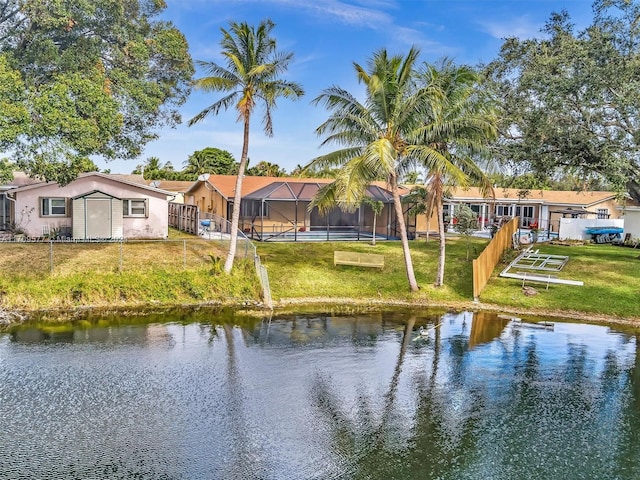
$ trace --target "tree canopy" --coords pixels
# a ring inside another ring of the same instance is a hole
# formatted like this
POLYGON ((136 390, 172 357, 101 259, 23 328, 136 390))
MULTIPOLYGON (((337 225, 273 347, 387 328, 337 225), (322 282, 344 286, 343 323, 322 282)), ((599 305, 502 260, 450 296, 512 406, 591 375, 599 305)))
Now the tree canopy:
POLYGON ((186 167, 184 173, 190 175, 195 179, 198 175, 206 173, 224 175, 235 175, 238 171, 238 164, 230 152, 213 147, 209 147, 196 151, 191 155, 185 163, 186 167))
POLYGON ((254 167, 247 166, 246 175, 257 176, 282 177, 287 175, 286 170, 278 165, 267 161, 259 161, 254 167))
POLYGON ((96 155, 108 159, 131 159, 137 157, 146 143, 156 138, 155 128, 180 122, 177 108, 186 100, 193 69, 185 38, 171 23, 156 19, 166 7, 164 0, 78 0, 71 2, 51 0, 0 0, 0 148, 12 156, 19 168, 34 176, 63 183, 73 180, 89 155, 96 155))
POLYGON ((530 171, 542 176, 553 176, 563 173, 581 177, 584 185, 590 189, 592 180, 600 184, 604 180, 620 191, 627 190, 640 201, 640 144, 640 78, 638 74, 640 67, 640 4, 627 0, 595 0, 593 24, 577 33, 566 12, 552 14, 544 30, 545 38, 523 40, 516 38, 506 38, 498 59, 486 66, 487 86, 492 86, 503 103, 501 139, 494 152, 519 173, 530 171))

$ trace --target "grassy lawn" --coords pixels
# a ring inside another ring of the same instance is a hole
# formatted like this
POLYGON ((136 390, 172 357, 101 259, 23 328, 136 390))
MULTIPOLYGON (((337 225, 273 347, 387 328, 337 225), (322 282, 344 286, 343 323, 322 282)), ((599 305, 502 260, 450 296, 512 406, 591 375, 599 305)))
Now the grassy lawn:
POLYGON ((262 243, 256 245, 263 264, 268 268, 273 299, 314 297, 366 299, 449 301, 469 301, 472 297, 472 259, 479 254, 489 241, 484 239, 472 238, 469 261, 466 260, 466 242, 460 239, 447 239, 447 261, 445 273, 445 287, 433 288, 436 275, 438 252, 438 241, 411 241, 411 251, 416 278, 421 290, 413 294, 409 292, 401 246, 399 242, 378 242, 375 246, 362 242, 262 243), (385 258, 384 269, 346 266, 333 267, 333 254, 335 250, 382 254, 385 258))
POLYGON ((527 283, 538 290, 539 294, 530 298, 521 293, 522 281, 497 277, 502 268, 497 267, 490 282, 481 295, 482 302, 528 309, 561 310, 584 312, 600 315, 610 315, 631 318, 640 318, 640 250, 600 244, 589 244, 580 246, 562 246, 544 245, 539 247, 540 253, 569 256, 569 261, 560 273, 560 277, 584 281, 584 286, 550 285, 547 291, 545 285, 527 283))
POLYGON ((260 289, 252 261, 239 260, 230 278, 221 272, 222 263, 214 265, 211 256, 224 259, 224 249, 215 243, 191 235, 185 236, 173 231, 169 241, 133 241, 122 243, 53 243, 53 250, 48 243, 0 243, 0 308, 27 310, 40 309, 61 309, 84 306, 108 308, 149 305, 174 305, 210 302, 221 303, 235 303, 260 300, 260 289))
MULTIPOLYGON (((259 300, 260 290, 252 262, 239 260, 230 278, 221 272, 225 246, 193 236, 172 231, 168 242, 131 242, 107 244, 55 244, 52 257, 49 244, 0 243, 0 308, 17 309, 62 309, 81 306, 108 307, 197 304, 210 302, 231 304, 259 300), (212 257, 221 259, 216 266, 212 257)), ((352 299, 360 301, 395 301, 468 308, 472 300, 472 261, 486 246, 488 239, 472 238, 470 248, 470 259, 466 260, 467 244, 463 238, 447 238, 447 259, 444 288, 433 287, 437 267, 438 241, 411 241, 412 258, 420 292, 409 293, 400 242, 379 242, 376 246, 360 242, 256 243, 263 264, 267 267, 274 300, 293 299, 352 299), (384 269, 332 265, 335 249, 385 255, 384 269)), ((539 245, 540 253, 567 255, 571 258, 559 277, 584 281, 584 286, 551 285, 546 290, 544 284, 529 284, 538 290, 539 294, 528 298, 522 293, 522 281, 497 277, 506 264, 498 266, 480 298, 482 304, 534 313, 558 311, 640 319, 640 250, 596 244, 570 247, 539 245)))
MULTIPOLYGON (((258 252, 269 272, 269 278, 274 299, 315 297, 420 301, 449 304, 472 301, 472 262, 466 260, 466 242, 462 239, 452 238, 447 240, 447 258, 444 288, 433 288, 437 265, 438 241, 423 242, 425 240, 410 242, 416 276, 421 291, 412 295, 408 289, 400 242, 379 243, 375 247, 365 243, 272 243, 258 244, 258 252), (333 267, 333 250, 342 250, 375 253, 385 255, 385 269, 340 266, 333 267)), ((529 312, 560 311, 631 318, 640 318, 640 250, 604 245, 589 245, 568 247, 543 245, 538 247, 541 253, 567 255, 571 258, 559 276, 565 278, 584 281, 585 286, 550 285, 548 290, 541 284, 529 284, 538 290, 539 295, 528 297, 522 293, 522 281, 497 277, 499 273, 513 257, 505 259, 505 263, 497 267, 491 280, 481 295, 481 303, 513 308, 529 312)), ((480 254, 488 240, 472 239, 471 259, 480 254)))

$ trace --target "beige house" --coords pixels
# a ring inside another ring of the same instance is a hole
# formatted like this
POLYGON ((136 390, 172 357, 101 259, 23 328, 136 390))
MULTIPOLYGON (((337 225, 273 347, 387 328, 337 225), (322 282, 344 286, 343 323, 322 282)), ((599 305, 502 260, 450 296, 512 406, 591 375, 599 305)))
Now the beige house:
MULTIPOLYGON (((240 224, 239 228, 252 238, 258 240, 296 240, 352 238, 359 239, 371 238, 374 234, 382 238, 395 238, 399 235, 391 192, 380 182, 370 185, 367 190, 367 195, 372 199, 383 203, 382 211, 375 219, 376 228, 374 233, 374 215, 372 209, 364 203, 353 212, 346 212, 336 208, 327 215, 322 215, 317 208, 309 209, 309 204, 316 193, 321 187, 332 182, 332 179, 314 178, 246 176, 243 180, 240 224)), ((225 175, 205 175, 202 180, 197 181, 185 194, 185 204, 198 205, 201 219, 215 216, 227 220, 231 219, 235 187, 237 177, 225 175)))
POLYGON ((97 239, 95 240, 166 238, 168 234, 168 198, 173 194, 135 181, 145 182, 141 177, 137 179, 127 175, 107 174, 93 172, 79 175, 77 179, 64 186, 51 182, 39 182, 13 188, 4 192, 11 205, 11 222, 19 227, 29 237, 39 238, 53 235, 80 240, 97 239))
MULTIPOLYGON (((483 198, 478 188, 462 189, 458 188, 453 190, 450 197, 444 200, 444 210, 445 220, 455 224, 456 208, 462 204, 468 205, 478 216, 481 228, 485 229, 503 218, 520 217, 520 226, 526 228, 535 228, 558 233, 560 217, 581 218, 618 219, 621 213, 618 208, 621 204, 616 200, 617 194, 613 192, 531 190, 527 193, 517 189, 494 188, 495 198, 483 198)), ((424 214, 416 217, 416 232, 437 231, 437 217, 435 213, 429 220, 424 214)))

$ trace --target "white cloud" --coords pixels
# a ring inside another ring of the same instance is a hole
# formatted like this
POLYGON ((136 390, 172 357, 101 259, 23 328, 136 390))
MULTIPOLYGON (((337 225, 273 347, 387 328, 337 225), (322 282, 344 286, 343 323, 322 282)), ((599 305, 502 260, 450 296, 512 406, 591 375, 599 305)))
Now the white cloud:
POLYGON ((539 38, 543 36, 541 29, 543 25, 536 21, 532 20, 529 15, 524 15, 500 21, 491 20, 477 21, 485 32, 497 39, 502 39, 510 37, 527 38, 539 38))

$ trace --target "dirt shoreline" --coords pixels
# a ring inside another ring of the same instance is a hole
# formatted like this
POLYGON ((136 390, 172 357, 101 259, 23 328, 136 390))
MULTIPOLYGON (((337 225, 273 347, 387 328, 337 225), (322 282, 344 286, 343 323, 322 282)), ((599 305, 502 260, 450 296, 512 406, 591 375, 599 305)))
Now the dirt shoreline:
POLYGON ((50 322, 75 320, 87 316, 97 317, 117 314, 127 316, 139 316, 185 309, 217 308, 235 310, 260 315, 270 312, 285 312, 293 307, 302 308, 310 312, 320 312, 334 309, 349 310, 375 310, 399 308, 409 309, 418 308, 438 309, 452 311, 486 311, 528 318, 554 318, 559 320, 576 321, 591 323, 616 325, 640 328, 640 317, 632 317, 628 318, 602 314, 565 310, 523 309, 479 302, 440 302, 322 297, 305 297, 301 298, 283 298, 273 302, 273 310, 261 303, 249 301, 239 302, 211 302, 175 305, 151 304, 119 305, 115 307, 95 306, 85 306, 62 310, 7 310, 0 307, 0 325, 9 326, 27 322, 34 318, 50 322))
POLYGON ((436 302, 396 301, 373 299, 329 298, 305 297, 307 298, 285 298, 274 302, 274 310, 282 309, 292 306, 333 305, 340 306, 375 307, 379 308, 387 306, 392 307, 412 308, 419 307, 438 309, 477 311, 489 311, 498 313, 537 318, 542 317, 570 320, 577 320, 590 323, 624 325, 640 328, 640 317, 623 317, 585 312, 566 310, 522 309, 511 307, 472 301, 466 302, 436 302))

